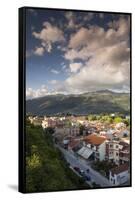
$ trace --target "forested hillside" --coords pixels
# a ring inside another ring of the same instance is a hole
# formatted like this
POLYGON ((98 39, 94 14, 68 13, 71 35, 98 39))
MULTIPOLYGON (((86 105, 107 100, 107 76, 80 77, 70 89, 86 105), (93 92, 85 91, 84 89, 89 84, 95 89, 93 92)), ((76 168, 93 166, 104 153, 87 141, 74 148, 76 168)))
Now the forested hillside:
POLYGON ((85 188, 89 188, 91 187, 87 185, 82 178, 78 177, 68 166, 63 156, 60 151, 56 148, 54 146, 51 135, 48 133, 44 133, 41 127, 35 127, 27 122, 26 133, 26 191, 29 192, 35 192, 63 190, 78 189, 85 188))
POLYGON ((105 91, 95 92, 91 92, 82 94, 74 95, 65 95, 61 94, 55 95, 49 95, 44 97, 32 99, 26 101, 26 112, 29 113, 36 115, 42 115, 51 114, 49 115, 60 113, 65 113, 69 112, 75 114, 97 114, 107 112, 107 113, 120 112, 120 113, 129 114, 130 106, 130 94, 124 93, 117 93, 106 90, 105 91))

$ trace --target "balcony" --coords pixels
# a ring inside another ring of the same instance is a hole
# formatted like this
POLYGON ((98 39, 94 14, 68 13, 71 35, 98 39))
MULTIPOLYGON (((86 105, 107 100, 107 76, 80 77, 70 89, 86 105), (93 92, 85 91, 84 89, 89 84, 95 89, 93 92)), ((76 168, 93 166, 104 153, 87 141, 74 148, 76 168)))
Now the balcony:
POLYGON ((119 157, 119 161, 120 160, 128 162, 129 160, 129 158, 125 157, 119 157))

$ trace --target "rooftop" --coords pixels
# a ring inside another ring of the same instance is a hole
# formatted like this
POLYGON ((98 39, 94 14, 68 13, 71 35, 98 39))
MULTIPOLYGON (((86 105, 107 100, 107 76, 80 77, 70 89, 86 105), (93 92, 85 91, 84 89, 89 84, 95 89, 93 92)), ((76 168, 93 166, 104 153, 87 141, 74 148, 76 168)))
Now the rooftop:
POLYGON ((72 148, 76 147, 80 142, 79 140, 71 140, 70 144, 69 142, 69 147, 72 148))
POLYGON ((95 145, 99 145, 105 142, 106 138, 105 137, 94 134, 92 134, 87 136, 84 138, 84 142, 85 141, 88 143, 95 145))
POLYGON ((83 147, 80 149, 79 150, 77 153, 84 158, 87 159, 91 156, 93 152, 90 148, 86 147, 83 147))
POLYGON ((126 162, 125 164, 123 164, 114 168, 113 168, 110 170, 113 176, 115 173, 116 175, 128 170, 129 166, 126 162))

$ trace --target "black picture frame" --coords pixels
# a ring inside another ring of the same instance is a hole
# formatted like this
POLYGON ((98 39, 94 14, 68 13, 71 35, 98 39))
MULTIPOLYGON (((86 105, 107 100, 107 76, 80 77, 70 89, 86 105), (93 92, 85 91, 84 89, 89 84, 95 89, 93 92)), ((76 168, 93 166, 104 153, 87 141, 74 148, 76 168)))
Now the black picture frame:
MULTIPOLYGON (((23 8, 19 8, 19 55, 18 53, 19 59, 19 75, 18 73, 19 79, 19 83, 18 81, 19 87, 18 86, 19 94, 19 100, 18 98, 19 104, 19 131, 18 129, 19 135, 19 148, 18 146, 19 152, 19 163, 18 184, 18 188, 19 192, 24 193, 28 193, 26 187, 26 11, 27 9, 40 10, 45 10, 43 11, 49 10, 53 12, 54 10, 61 11, 65 11, 80 12, 82 11, 88 13, 88 12, 97 13, 104 13, 121 14, 128 15, 130 18, 130 42, 129 40, 131 52, 130 53, 130 120, 130 134, 131 132, 130 139, 130 182, 127 186, 121 185, 123 186, 103 187, 97 187, 93 189, 107 189, 126 187, 131 187, 132 185, 132 13, 118 12, 103 11, 83 10, 68 9, 62 8, 64 9, 55 8, 51 8, 31 7, 21 7, 23 8)), ((55 192, 58 190, 56 190, 52 191, 53 190, 48 191, 38 191, 40 192, 55 192)), ((75 190, 85 190, 84 189, 77 189, 73 189, 73 192, 75 190)), ((57 191, 68 191, 68 188, 67 190, 59 190, 57 191)))

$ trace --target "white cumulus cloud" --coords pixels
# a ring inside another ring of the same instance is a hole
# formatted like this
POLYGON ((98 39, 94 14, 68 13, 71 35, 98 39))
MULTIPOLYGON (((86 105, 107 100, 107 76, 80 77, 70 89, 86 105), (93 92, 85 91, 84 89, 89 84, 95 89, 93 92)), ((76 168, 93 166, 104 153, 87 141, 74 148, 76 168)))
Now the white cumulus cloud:
POLYGON ((75 73, 79 71, 82 66, 82 63, 71 63, 69 66, 72 73, 75 73))
POLYGON ((59 74, 60 72, 58 70, 52 69, 51 72, 55 74, 59 74))
POLYGON ((40 56, 42 56, 44 53, 45 49, 42 47, 36 47, 35 51, 34 49, 34 54, 40 56))
POLYGON ((27 88, 26 91, 26 98, 29 99, 41 97, 45 96, 50 94, 50 92, 49 92, 47 87, 44 85, 42 85, 41 88, 37 89, 27 88))
POLYGON ((34 37, 40 40, 41 41, 41 45, 43 45, 46 49, 49 53, 50 52, 52 48, 52 44, 56 42, 64 41, 65 40, 64 35, 62 30, 61 30, 56 26, 50 25, 52 24, 48 22, 44 22, 43 25, 43 27, 41 31, 39 32, 35 32, 35 31, 32 33, 34 37))
POLYGON ((82 68, 76 69, 71 64, 71 69, 78 73, 70 75, 65 82, 68 88, 69 88, 73 91, 80 91, 80 92, 106 88, 110 89, 119 88, 123 88, 123 84, 129 88, 130 76, 130 53, 129 38, 130 24, 128 19, 122 17, 108 24, 108 29, 105 30, 103 27, 93 25, 88 28, 81 27, 76 33, 71 35, 68 46, 68 48, 65 54, 65 59, 69 60, 70 62, 75 63, 75 59, 81 59, 84 63, 82 68))

